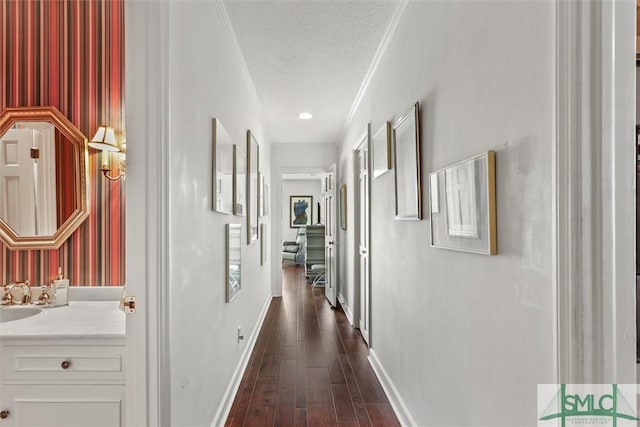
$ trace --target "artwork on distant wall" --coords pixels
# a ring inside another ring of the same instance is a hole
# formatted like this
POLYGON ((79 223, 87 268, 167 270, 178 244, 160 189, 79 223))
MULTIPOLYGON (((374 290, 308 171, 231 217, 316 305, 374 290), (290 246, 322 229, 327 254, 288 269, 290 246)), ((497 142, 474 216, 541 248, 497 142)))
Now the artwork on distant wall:
POLYGON ((233 205, 233 144, 230 136, 217 118, 213 118, 212 123, 213 161, 212 193, 213 207, 214 211, 227 214, 232 214, 234 210, 233 205))
POLYGON ((490 151, 455 164, 430 174, 429 181, 430 192, 431 246, 492 255, 497 254, 497 235, 495 177, 495 152, 490 151))
POLYGON ((230 302, 237 294, 241 289, 241 251, 242 245, 241 224, 226 224, 225 230, 226 232, 226 281, 226 302, 230 302))
POLYGON ((415 103, 407 113, 395 122, 393 129, 395 185, 395 219, 410 220, 418 220, 422 219, 421 196, 421 184, 419 134, 419 103, 415 103))
POLYGON ((313 198, 312 196, 290 196, 290 227, 293 228, 301 227, 312 224, 313 198))
POLYGON ((258 239, 259 232, 258 227, 260 212, 259 161, 259 145, 252 132, 247 129, 247 180, 246 184, 247 206, 247 244, 250 244, 258 239))
POLYGON ((371 142, 372 160, 373 178, 376 178, 391 170, 392 166, 392 123, 387 121, 373 136, 371 142))
POLYGON ((340 225, 341 229, 346 230, 347 228, 347 188, 345 183, 340 188, 340 198, 339 209, 340 207, 339 215, 340 225))

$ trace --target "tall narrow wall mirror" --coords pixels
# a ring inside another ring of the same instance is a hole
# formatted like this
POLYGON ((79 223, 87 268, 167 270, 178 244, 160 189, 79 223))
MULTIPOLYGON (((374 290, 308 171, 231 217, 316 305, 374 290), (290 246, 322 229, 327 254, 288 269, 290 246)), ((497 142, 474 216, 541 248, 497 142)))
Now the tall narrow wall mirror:
POLYGON ((371 153, 373 174, 373 178, 376 178, 391 170, 392 166, 392 130, 392 123, 387 121, 373 136, 371 142, 371 153))
POLYGON ((246 158, 244 150, 234 143, 233 148, 233 211, 234 215, 242 216, 246 215, 246 158))
POLYGON ((250 244, 254 241, 258 240, 259 234, 258 225, 260 213, 259 210, 260 197, 259 178, 259 145, 252 132, 248 129, 247 134, 247 164, 248 168, 247 185, 247 243, 250 244))
POLYGON ((213 210, 222 213, 229 214, 233 214, 233 144, 230 136, 217 118, 213 118, 212 122, 213 162, 213 177, 212 181, 213 195, 213 210))
POLYGON ((226 289, 226 302, 230 302, 242 288, 241 269, 241 251, 242 245, 241 224, 226 224, 226 289))
POLYGON ((419 124, 419 106, 417 102, 406 114, 396 121, 393 127, 394 155, 393 153, 395 180, 395 219, 410 220, 418 220, 422 219, 421 194, 420 151, 419 124))
POLYGON ((88 156, 86 136, 54 107, 22 107, 5 109, 0 115, 0 239, 10 250, 29 249, 54 249, 60 247, 85 219, 88 215, 88 156))

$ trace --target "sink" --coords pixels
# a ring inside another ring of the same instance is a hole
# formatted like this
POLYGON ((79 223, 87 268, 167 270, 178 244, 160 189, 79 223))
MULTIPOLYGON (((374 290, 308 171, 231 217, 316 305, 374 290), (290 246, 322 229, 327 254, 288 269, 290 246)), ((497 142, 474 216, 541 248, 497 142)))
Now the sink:
POLYGON ((4 306, 0 308, 0 323, 8 322, 25 318, 41 313, 42 309, 36 307, 30 306, 4 306))

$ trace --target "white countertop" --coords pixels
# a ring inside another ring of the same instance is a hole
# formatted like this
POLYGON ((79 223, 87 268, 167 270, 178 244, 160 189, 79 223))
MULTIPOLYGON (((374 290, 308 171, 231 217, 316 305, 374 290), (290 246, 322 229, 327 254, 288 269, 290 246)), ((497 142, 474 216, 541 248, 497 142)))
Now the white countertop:
POLYGON ((68 306, 49 308, 43 308, 41 312, 32 316, 23 319, 0 323, 0 338, 125 338, 125 313, 119 309, 119 301, 70 301, 68 306))

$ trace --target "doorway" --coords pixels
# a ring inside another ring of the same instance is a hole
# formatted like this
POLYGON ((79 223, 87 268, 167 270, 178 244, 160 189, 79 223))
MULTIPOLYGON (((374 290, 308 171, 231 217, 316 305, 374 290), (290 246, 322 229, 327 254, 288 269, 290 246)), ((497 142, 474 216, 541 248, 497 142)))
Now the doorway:
MULTIPOLYGON (((308 224, 311 225, 320 223, 325 224, 326 218, 323 202, 324 181, 327 171, 320 168, 281 168, 277 173, 276 177, 277 187, 272 197, 276 197, 273 212, 272 232, 273 240, 272 247, 274 255, 272 259, 272 295, 277 296, 282 296, 283 270, 283 265, 282 242, 295 242, 298 238, 299 227, 291 227, 291 210, 290 202, 292 196, 303 196, 310 202, 308 210, 309 220, 308 224)), ((298 259, 304 259, 304 245, 302 245, 298 259)), ((295 264, 304 265, 304 261, 295 264)))

